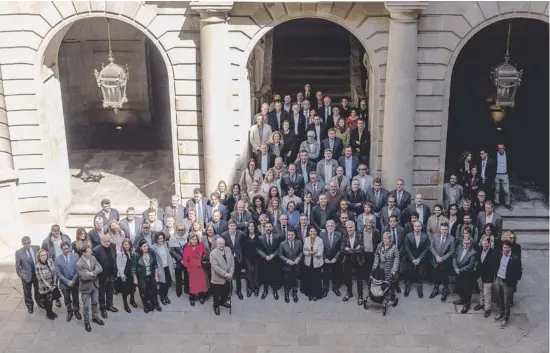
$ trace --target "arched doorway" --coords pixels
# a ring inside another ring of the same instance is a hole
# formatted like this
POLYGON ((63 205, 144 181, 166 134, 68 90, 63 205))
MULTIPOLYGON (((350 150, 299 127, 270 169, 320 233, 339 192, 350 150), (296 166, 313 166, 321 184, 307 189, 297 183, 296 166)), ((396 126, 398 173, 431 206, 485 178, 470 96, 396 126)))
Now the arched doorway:
POLYGON ((528 185, 548 194, 549 163, 548 146, 549 113, 548 108, 548 42, 548 23, 533 19, 515 18, 510 20, 503 20, 490 25, 480 31, 469 40, 461 51, 454 66, 452 75, 446 157, 446 178, 457 169, 459 156, 465 150, 471 151, 476 164, 481 149, 486 149, 494 156, 497 143, 505 143, 509 159, 509 172, 512 183, 516 186, 528 185), (510 48, 511 59, 523 72, 523 80, 517 91, 515 107, 508 109, 502 123, 497 125, 492 119, 485 99, 490 98, 495 88, 490 78, 491 70, 504 61, 509 23, 511 25, 510 48))
MULTIPOLYGON (((367 100, 367 109, 371 111, 375 96, 368 94, 374 91, 373 68, 362 42, 349 30, 336 21, 320 18, 309 18, 305 17, 286 20, 278 24, 258 41, 252 50, 247 63, 252 100, 251 105, 252 114, 259 112, 262 102, 272 103, 274 94, 278 93, 283 101, 285 96, 290 95, 293 102, 297 101, 298 92, 304 92, 304 84, 310 84, 312 91, 311 108, 317 109, 315 95, 318 90, 332 99, 332 106, 341 106, 343 97, 348 100, 350 107, 359 108, 361 99, 367 100)), ((372 114, 368 114, 368 122, 367 127, 371 132, 375 125, 372 114)), ((371 152, 376 155, 376 151, 371 152)))
POLYGON ((78 19, 55 32, 41 52, 39 78, 43 84, 39 94, 39 114, 45 142, 45 154, 50 162, 48 168, 53 181, 49 196, 51 212, 55 218, 62 219, 65 213, 85 216, 88 222, 82 225, 84 219, 68 223, 66 227, 90 226, 90 214, 96 213, 102 198, 109 198, 113 206, 124 212, 130 205, 141 211, 147 207, 149 198, 158 198, 161 205, 167 203, 175 190, 174 153, 172 127, 173 116, 169 90, 170 81, 165 61, 159 49, 143 31, 123 21, 110 19, 112 45, 115 62, 121 65, 129 64, 130 77, 127 87, 128 102, 117 112, 102 107, 102 97, 94 76, 94 69, 101 70, 103 64, 107 64, 108 44, 108 34, 105 16, 78 19), (85 182, 78 174, 89 169, 95 174, 101 173, 104 177, 98 182, 85 182))

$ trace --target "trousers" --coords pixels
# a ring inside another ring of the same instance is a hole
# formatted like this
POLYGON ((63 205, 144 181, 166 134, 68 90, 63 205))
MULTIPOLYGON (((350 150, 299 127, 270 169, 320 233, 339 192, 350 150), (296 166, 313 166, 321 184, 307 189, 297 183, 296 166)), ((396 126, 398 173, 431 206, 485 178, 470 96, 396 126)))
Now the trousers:
POLYGON ((99 290, 95 287, 88 293, 81 293, 83 304, 83 316, 85 324, 90 322, 90 307, 92 312, 92 318, 94 319, 99 317, 99 307, 98 302, 99 290))
POLYGON ((79 284, 77 281, 72 287, 66 287, 68 288, 62 290, 62 294, 64 299, 64 303, 67 309, 68 314, 69 313, 75 311, 75 312, 79 311, 80 304, 79 297, 79 284))

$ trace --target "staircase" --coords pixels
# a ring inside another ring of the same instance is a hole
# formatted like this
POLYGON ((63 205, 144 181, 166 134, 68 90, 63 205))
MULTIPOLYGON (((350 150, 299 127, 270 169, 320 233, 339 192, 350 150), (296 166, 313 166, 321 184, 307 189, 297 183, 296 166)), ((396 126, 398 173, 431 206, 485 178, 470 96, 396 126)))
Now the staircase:
POLYGON ((350 96, 350 34, 343 28, 329 21, 310 19, 302 19, 294 21, 290 21, 274 28, 273 56, 272 91, 283 94, 291 94, 294 98, 296 93, 303 90, 306 83, 311 84, 313 92, 321 90, 332 98, 333 102, 339 102, 341 98, 350 96))

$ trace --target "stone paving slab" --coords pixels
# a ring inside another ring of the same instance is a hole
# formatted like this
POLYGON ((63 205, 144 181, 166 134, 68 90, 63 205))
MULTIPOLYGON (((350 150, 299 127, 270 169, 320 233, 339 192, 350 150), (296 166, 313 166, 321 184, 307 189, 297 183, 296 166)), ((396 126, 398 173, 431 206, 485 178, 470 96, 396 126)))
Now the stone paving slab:
MULTIPOLYGON (((457 296, 451 295, 445 304, 436 299, 418 299, 414 287, 410 297, 401 299, 398 306, 389 308, 387 316, 382 316, 380 307, 373 304, 366 311, 354 301, 345 303, 331 293, 327 298, 317 302, 310 302, 301 294, 299 303, 285 304, 282 298, 276 302, 271 295, 265 300, 252 296, 241 301, 233 296, 233 314, 222 308, 220 317, 213 314, 211 301, 191 307, 186 297, 178 298, 171 292, 172 305, 163 306, 163 311, 146 314, 139 308, 130 314, 123 312, 120 298, 116 296, 115 305, 122 311, 110 314, 104 327, 92 324, 92 333, 84 332, 83 323, 76 320, 66 323, 64 308, 53 308, 60 315, 56 321, 46 320, 43 310, 37 309, 32 316, 25 311, 20 284, 11 267, 0 268, 0 353, 58 353, 62 352, 95 353, 152 353, 188 353, 364 353, 548 353, 548 251, 524 251, 524 277, 518 286, 510 326, 503 330, 490 318, 485 320, 481 312, 471 312, 465 315, 457 313, 452 302, 457 296)), ((429 293, 432 287, 426 283, 424 291, 429 293)))

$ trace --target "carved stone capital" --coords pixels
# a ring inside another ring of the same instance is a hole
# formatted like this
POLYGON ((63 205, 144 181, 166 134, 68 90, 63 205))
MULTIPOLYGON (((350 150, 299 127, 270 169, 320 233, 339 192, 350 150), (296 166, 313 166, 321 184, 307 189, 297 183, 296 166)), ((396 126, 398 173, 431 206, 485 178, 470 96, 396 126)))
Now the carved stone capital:
POLYGON ((228 20, 228 15, 230 11, 233 7, 234 3, 233 1, 194 1, 190 3, 190 8, 200 14, 201 21, 208 22, 224 22, 228 20))
POLYGON ((390 13, 390 19, 402 22, 408 22, 417 21, 419 13, 428 7, 428 2, 424 1, 413 1, 411 2, 399 1, 384 2, 386 8, 390 13))

